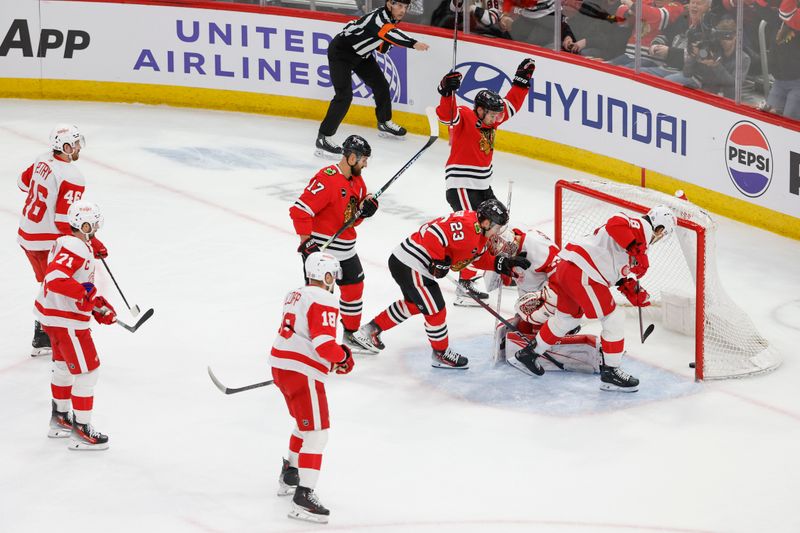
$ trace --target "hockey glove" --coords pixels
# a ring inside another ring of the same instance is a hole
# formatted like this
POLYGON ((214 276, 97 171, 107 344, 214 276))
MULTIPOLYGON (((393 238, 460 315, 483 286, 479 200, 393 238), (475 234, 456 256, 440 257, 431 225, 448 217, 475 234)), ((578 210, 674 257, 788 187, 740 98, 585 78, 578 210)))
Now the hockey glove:
POLYGON ((91 246, 94 252, 94 257, 98 259, 105 259, 108 255, 108 251, 106 247, 100 240, 93 236, 90 241, 91 246))
POLYGON ((618 289, 629 301, 634 307, 646 307, 650 305, 649 296, 646 290, 639 285, 638 281, 632 278, 625 278, 617 284, 618 289))
POLYGON ((428 268, 430 273, 437 279, 445 277, 449 271, 452 264, 452 260, 449 256, 445 256, 445 258, 441 260, 432 259, 430 264, 428 268))
POLYGON ((97 296, 94 300, 94 307, 92 313, 96 321, 101 324, 109 325, 116 322, 116 312, 109 302, 103 296, 97 296))
POLYGON ((530 80, 535 69, 535 60, 531 58, 527 58, 521 62, 516 72, 513 83, 515 85, 528 88, 530 85, 530 80))
POLYGON ((344 350, 345 356, 343 360, 337 363, 334 363, 332 369, 335 373, 340 374, 348 374, 353 370, 354 366, 354 360, 352 356, 352 353, 349 347, 343 344, 339 346, 344 350))
POLYGON ((630 272, 640 278, 645 275, 649 267, 649 261, 645 252, 646 246, 641 243, 635 242, 629 246, 628 251, 631 257, 631 263, 630 272))
POLYGON ((94 302, 97 291, 93 283, 82 283, 83 287, 86 289, 86 293, 82 299, 76 301, 76 305, 78 309, 85 312, 92 311, 94 307, 94 302))
POLYGON ((300 244, 297 250, 302 256, 303 260, 307 259, 309 255, 316 252, 320 252, 321 250, 319 246, 313 239, 310 238, 300 244))
POLYGON ((460 86, 462 77, 462 74, 456 71, 450 71, 442 79, 437 90, 441 96, 447 97, 452 95, 460 86))
POLYGON ((495 271, 501 274, 509 276, 514 276, 514 268, 518 267, 526 271, 531 266, 531 262, 526 258, 527 252, 523 252, 519 255, 511 257, 503 255, 497 256, 495 263, 495 271))
POLYGON ((368 218, 372 216, 377 212, 379 205, 378 200, 373 197, 372 195, 368 195, 361 203, 360 208, 361 213, 360 218, 368 218))

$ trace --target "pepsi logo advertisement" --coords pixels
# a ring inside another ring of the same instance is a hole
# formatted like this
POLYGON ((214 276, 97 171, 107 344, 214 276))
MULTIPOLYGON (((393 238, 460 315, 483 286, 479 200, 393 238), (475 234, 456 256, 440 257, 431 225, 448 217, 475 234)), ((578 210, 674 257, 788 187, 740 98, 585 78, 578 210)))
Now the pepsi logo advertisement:
POLYGON ((766 135, 752 122, 743 120, 736 123, 728 133, 725 145, 726 166, 730 177, 735 187, 744 195, 751 198, 758 197, 764 194, 770 186, 773 174, 772 151, 766 135))

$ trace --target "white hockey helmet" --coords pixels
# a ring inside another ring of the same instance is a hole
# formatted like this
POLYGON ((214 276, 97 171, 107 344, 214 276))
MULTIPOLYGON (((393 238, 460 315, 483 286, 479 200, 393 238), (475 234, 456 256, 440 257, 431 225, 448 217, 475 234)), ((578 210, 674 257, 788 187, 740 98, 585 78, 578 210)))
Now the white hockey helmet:
MULTIPOLYGON (((673 211, 666 205, 657 205, 648 211, 647 215, 652 225, 652 231, 655 231, 659 226, 663 226, 664 230, 662 236, 665 237, 671 234, 674 230, 677 223, 677 218, 673 211)), ((648 242, 650 240, 648 235, 648 242)))
POLYGON ((330 273, 335 281, 342 278, 342 271, 339 261, 331 254, 324 252, 314 252, 308 256, 305 262, 306 278, 324 282, 329 289, 333 286, 332 282, 329 286, 325 281, 326 274, 330 273))
POLYGON ((71 153, 75 147, 75 143, 79 143, 81 149, 87 145, 84 137, 80 132, 77 126, 64 123, 55 125, 50 134, 50 142, 52 150, 67 153, 71 153), (70 146, 69 152, 65 152, 65 144, 70 146))
POLYGON ((517 234, 512 228, 506 226, 498 233, 490 236, 489 241, 489 251, 494 255, 505 254, 503 255, 513 256, 517 255, 519 246, 516 240, 517 234))
POLYGON ((75 202, 69 207, 67 216, 70 226, 75 229, 86 235, 93 236, 102 226, 104 222, 104 218, 98 206, 93 202, 84 200, 80 200, 75 202), (85 228, 85 224, 89 224, 89 232, 85 228))

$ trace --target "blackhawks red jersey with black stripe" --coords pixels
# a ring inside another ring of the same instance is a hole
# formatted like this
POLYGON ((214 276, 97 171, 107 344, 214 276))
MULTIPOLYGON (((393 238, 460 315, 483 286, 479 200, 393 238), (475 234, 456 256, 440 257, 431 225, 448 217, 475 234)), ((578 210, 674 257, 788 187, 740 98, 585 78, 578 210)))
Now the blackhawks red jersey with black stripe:
POLYGON ((462 188, 476 190, 485 190, 492 186, 492 166, 496 129, 520 110, 528 93, 528 88, 513 85, 504 98, 504 110, 491 127, 485 126, 478 118, 474 110, 465 106, 455 106, 455 95, 442 96, 439 105, 436 109, 437 115, 441 123, 449 125, 452 119, 452 141, 450 154, 445 167, 446 189, 462 188))
POLYGON ((422 225, 418 231, 413 234, 393 250, 393 254, 403 263, 427 278, 436 279, 428 270, 432 260, 442 260, 446 257, 450 257, 452 264, 451 270, 459 271, 471 265, 484 270, 493 270, 496 257, 488 251, 487 239, 480 227, 476 211, 457 211, 448 216, 439 218, 422 225))
POLYGON ((87 293, 82 283, 94 283, 95 273, 94 254, 89 244, 72 235, 64 235, 56 240, 48 256, 48 266, 35 303, 34 313, 41 325, 74 329, 88 329, 92 311, 83 311, 77 308, 77 302, 87 293))
POLYGON ((21 190, 28 193, 19 221, 17 241, 24 249, 31 251, 46 251, 51 249, 54 241, 62 235, 70 235, 71 232, 67 218, 68 209, 72 203, 81 199, 85 188, 85 180, 75 163, 69 163, 57 160, 51 152, 42 155, 19 176, 18 185, 21 190))
MULTIPOLYGON (((361 202, 367 196, 367 189, 362 176, 353 176, 349 179, 342 174, 338 166, 334 164, 326 167, 316 173, 289 211, 297 235, 311 235, 312 239, 320 245, 327 241, 357 210, 361 202)), ((337 237, 326 250, 341 261, 354 256, 357 233, 355 227, 363 221, 359 220, 337 237)))

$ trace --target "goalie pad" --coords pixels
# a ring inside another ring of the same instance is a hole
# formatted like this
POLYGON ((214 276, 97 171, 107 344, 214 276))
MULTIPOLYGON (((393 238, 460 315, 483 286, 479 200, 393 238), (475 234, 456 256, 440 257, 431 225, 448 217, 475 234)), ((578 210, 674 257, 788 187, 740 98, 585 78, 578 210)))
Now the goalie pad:
MULTIPOLYGON (((600 350, 600 342, 598 337, 594 335, 567 335, 545 353, 556 361, 555 363, 546 357, 537 359, 546 372, 561 370, 573 372, 591 373, 595 374, 599 373, 602 360, 600 350)), ((505 335, 503 355, 508 358, 513 357, 518 351, 527 346, 528 343, 520 332, 508 331, 505 335)))

